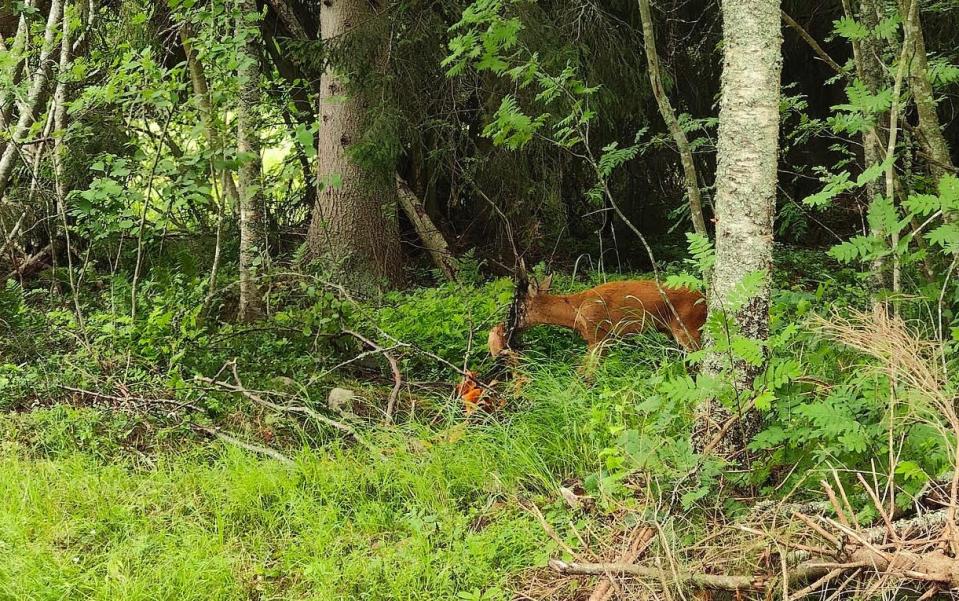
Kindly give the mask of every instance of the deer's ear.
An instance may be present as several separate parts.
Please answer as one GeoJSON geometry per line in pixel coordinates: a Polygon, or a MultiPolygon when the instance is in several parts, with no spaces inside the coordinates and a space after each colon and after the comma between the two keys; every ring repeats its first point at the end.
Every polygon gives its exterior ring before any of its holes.
{"type": "Polygon", "coordinates": [[[538,286],[539,291],[544,293],[549,291],[551,287],[552,281],[552,274],[546,276],[541,280],[539,281],[538,286]]]}

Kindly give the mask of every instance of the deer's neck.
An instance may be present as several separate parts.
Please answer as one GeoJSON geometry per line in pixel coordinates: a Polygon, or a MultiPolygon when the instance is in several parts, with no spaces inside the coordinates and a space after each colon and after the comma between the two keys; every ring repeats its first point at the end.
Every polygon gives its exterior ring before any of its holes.
{"type": "Polygon", "coordinates": [[[578,304],[574,300],[575,295],[553,295],[543,294],[533,298],[528,307],[523,323],[523,328],[539,325],[554,325],[574,328],[578,304]]]}

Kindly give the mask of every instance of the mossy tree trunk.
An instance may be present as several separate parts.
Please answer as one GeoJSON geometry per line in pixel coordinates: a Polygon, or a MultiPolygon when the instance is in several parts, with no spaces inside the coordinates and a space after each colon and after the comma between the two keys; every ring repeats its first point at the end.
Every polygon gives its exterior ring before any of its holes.
{"type": "Polygon", "coordinates": [[[238,317],[241,321],[253,321],[262,316],[264,309],[263,295],[256,275],[266,267],[267,251],[263,212],[261,149],[257,128],[260,122],[258,115],[261,98],[260,80],[261,76],[258,52],[259,41],[258,10],[255,0],[239,0],[236,15],[236,38],[238,45],[238,65],[239,95],[237,107],[237,147],[240,163],[238,175],[240,241],[239,256],[239,283],[240,295],[238,317]]]}
{"type": "Polygon", "coordinates": [[[919,10],[915,10],[915,18],[908,18],[911,2],[899,0],[898,5],[906,30],[904,38],[909,44],[906,55],[909,62],[908,80],[917,112],[920,145],[927,160],[929,173],[937,182],[945,175],[955,170],[948,145],[942,131],[937,111],[937,106],[930,78],[924,38],[919,10]]]}
{"type": "Polygon", "coordinates": [[[659,57],[656,47],[655,32],[651,13],[649,0],[639,0],[639,5],[643,29],[645,53],[647,61],[648,74],[652,90],[661,114],[677,146],[684,174],[691,220],[695,232],[703,237],[708,236],[703,210],[697,172],[691,147],[685,133],[681,127],[667,96],[661,79],[659,57]]]}
{"type": "MultiPolygon", "coordinates": [[[[781,59],[780,1],[776,0],[724,0],[722,6],[724,53],[720,104],[715,209],[716,221],[716,257],[708,300],[710,321],[722,320],[722,331],[760,341],[767,339],[769,324],[769,276],[772,266],[773,227],[777,178],[781,59]],[[744,282],[755,273],[764,273],[762,281],[739,300],[744,282]]],[[[731,456],[741,450],[755,430],[756,418],[751,414],[744,415],[737,425],[723,433],[722,427],[736,411],[715,400],[703,404],[693,441],[699,450],[710,444],[722,455],[731,456]]],[[[740,403],[748,402],[752,381],[763,367],[746,362],[735,353],[716,352],[717,341],[707,327],[707,343],[714,347],[704,366],[706,373],[732,382],[740,403]]]]}

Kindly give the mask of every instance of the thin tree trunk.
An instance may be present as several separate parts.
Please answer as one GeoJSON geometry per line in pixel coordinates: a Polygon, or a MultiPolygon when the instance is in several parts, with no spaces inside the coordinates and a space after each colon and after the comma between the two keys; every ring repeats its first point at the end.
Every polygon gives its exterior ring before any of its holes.
{"type": "MultiPolygon", "coordinates": [[[[770,273],[772,266],[773,228],[777,182],[781,52],[780,4],[778,0],[725,0],[722,5],[724,53],[719,116],[716,212],[716,257],[708,303],[709,312],[725,321],[727,332],[734,332],[751,339],[762,341],[768,337],[769,321],[770,273]],[[737,306],[732,303],[745,279],[756,272],[764,274],[759,284],[737,306]]],[[[717,352],[712,332],[707,330],[707,343],[714,347],[705,364],[706,374],[724,377],[731,381],[741,403],[746,404],[753,379],[763,368],[748,363],[735,355],[717,352]]],[[[701,408],[694,439],[695,448],[702,450],[732,416],[731,411],[713,399],[701,408]]],[[[722,434],[720,443],[712,445],[722,455],[728,457],[743,449],[758,425],[758,417],[749,410],[736,425],[722,434]]]]}
{"type": "MultiPolygon", "coordinates": [[[[882,43],[873,33],[860,41],[852,40],[853,55],[857,76],[863,82],[870,94],[878,94],[883,85],[882,43]]],[[[882,113],[877,116],[876,123],[870,124],[862,134],[864,171],[883,162],[885,139],[879,124],[888,123],[888,113],[882,113]]],[[[859,0],[859,19],[871,33],[879,23],[879,9],[874,0],[859,0]]],[[[881,289],[886,287],[885,262],[881,257],[873,261],[871,268],[874,284],[881,289]]],[[[874,179],[865,185],[866,204],[870,207],[882,195],[883,183],[878,179],[874,179]]],[[[856,18],[849,0],[841,0],[846,18],[856,18]]],[[[882,236],[881,232],[874,230],[869,232],[874,236],[882,236]]]]}
{"type": "MultiPolygon", "coordinates": [[[[910,37],[912,29],[908,24],[916,16],[918,0],[912,0],[911,5],[902,15],[904,22],[904,37],[898,63],[890,106],[889,129],[886,152],[887,162],[885,173],[885,191],[889,202],[895,207],[895,201],[896,197],[895,160],[892,160],[895,154],[898,130],[898,121],[900,110],[899,105],[903,80],[907,70],[909,52],[913,46],[913,42],[910,37]]],[[[892,291],[898,294],[901,290],[901,260],[897,249],[900,240],[899,231],[895,228],[890,232],[893,251],[892,291]]],[[[896,213],[898,220],[898,209],[896,213]]]]}
{"type": "MultiPolygon", "coordinates": [[[[351,93],[345,80],[331,64],[321,76],[319,141],[318,148],[318,191],[307,239],[310,260],[328,259],[339,279],[348,285],[357,288],[377,287],[383,284],[396,287],[402,280],[401,257],[397,216],[397,193],[393,172],[375,172],[356,163],[348,156],[350,147],[362,137],[366,107],[363,99],[351,93]]],[[[352,33],[357,24],[365,22],[367,28],[377,28],[376,16],[369,0],[325,0],[321,6],[320,15],[322,38],[330,44],[352,33]]],[[[387,43],[383,39],[383,45],[370,51],[380,53],[387,43]]],[[[378,57],[374,57],[373,64],[382,62],[378,57]]]]}
{"type": "Polygon", "coordinates": [[[262,292],[257,282],[257,274],[265,265],[256,265],[259,258],[263,264],[267,255],[265,231],[262,212],[263,202],[261,179],[261,149],[257,131],[258,121],[257,115],[261,97],[259,59],[257,55],[257,45],[258,27],[251,27],[244,22],[246,15],[258,13],[255,0],[240,0],[236,23],[236,38],[239,44],[238,53],[239,102],[237,108],[237,146],[241,164],[239,171],[239,199],[240,227],[239,278],[240,295],[238,317],[240,321],[249,322],[260,318],[264,311],[262,292]]]}
{"type": "MultiPolygon", "coordinates": [[[[207,143],[211,151],[222,155],[225,146],[220,130],[220,124],[213,110],[208,84],[203,65],[199,60],[193,46],[194,32],[191,24],[185,20],[181,27],[180,34],[186,56],[194,92],[203,121],[207,143]]],[[[204,301],[204,313],[212,302],[216,291],[222,255],[222,242],[224,225],[225,205],[228,201],[232,207],[239,207],[239,194],[232,171],[226,167],[219,171],[211,161],[210,171],[214,189],[214,195],[217,206],[214,255],[211,267],[207,294],[204,301]]]]}
{"type": "Polygon", "coordinates": [[[442,272],[448,281],[456,281],[457,268],[453,257],[449,249],[447,241],[429,216],[423,204],[401,177],[397,174],[397,186],[400,205],[412,224],[437,268],[442,272]]]}
{"type": "Polygon", "coordinates": [[[929,172],[938,184],[941,177],[956,170],[948,146],[942,131],[928,69],[927,58],[921,21],[918,8],[914,18],[906,18],[909,13],[909,1],[899,0],[899,6],[904,22],[905,39],[910,41],[907,59],[909,66],[908,74],[910,87],[917,111],[920,143],[927,158],[929,172]]]}
{"type": "MultiPolygon", "coordinates": [[[[75,278],[73,260],[73,250],[70,235],[66,206],[69,189],[64,166],[66,147],[64,139],[67,127],[67,93],[66,74],[70,71],[72,43],[69,12],[64,9],[59,69],[57,74],[58,78],[52,104],[53,118],[57,134],[54,142],[53,161],[56,197],[56,208],[65,245],[68,271],[68,279],[78,322],[82,327],[83,319],[75,278]]],[[[53,242],[55,249],[57,242],[56,238],[53,242]]]]}
{"type": "Polygon", "coordinates": [[[63,0],[51,0],[45,31],[44,39],[41,49],[37,69],[32,79],[28,96],[10,140],[0,157],[0,199],[4,196],[12,174],[16,156],[31,126],[36,119],[44,96],[48,89],[51,56],[56,46],[57,38],[56,33],[62,18],[63,10],[63,0]]]}
{"type": "MultiPolygon", "coordinates": [[[[222,154],[225,145],[219,132],[218,121],[213,110],[208,84],[203,65],[199,60],[193,47],[194,32],[190,23],[186,21],[181,25],[180,35],[185,54],[193,88],[204,124],[205,135],[210,151],[222,154]]],[[[232,203],[238,203],[238,192],[232,171],[224,168],[221,173],[215,171],[223,184],[223,191],[232,203]]]]}
{"type": "MultiPolygon", "coordinates": [[[[25,13],[21,13],[16,33],[12,44],[8,51],[14,59],[11,74],[12,85],[8,88],[0,90],[0,129],[6,130],[10,125],[13,114],[13,108],[15,104],[15,87],[21,82],[24,66],[23,55],[29,30],[29,26],[25,13]]],[[[5,150],[7,143],[0,140],[0,157],[5,150]]],[[[27,9],[32,8],[33,0],[27,0],[24,5],[27,9]]],[[[0,40],[0,46],[4,45],[0,40]]]]}
{"type": "Polygon", "coordinates": [[[656,47],[654,28],[650,8],[649,0],[639,0],[640,13],[642,21],[645,51],[651,87],[661,114],[678,148],[684,173],[690,211],[690,215],[695,232],[703,236],[708,236],[702,206],[702,202],[694,160],[691,148],[685,133],[682,129],[667,96],[661,80],[659,59],[656,47]]]}

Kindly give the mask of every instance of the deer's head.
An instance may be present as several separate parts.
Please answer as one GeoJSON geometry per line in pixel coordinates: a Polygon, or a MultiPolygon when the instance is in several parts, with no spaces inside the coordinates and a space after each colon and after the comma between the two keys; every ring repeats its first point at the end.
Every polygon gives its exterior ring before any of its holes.
{"type": "Polygon", "coordinates": [[[538,298],[548,293],[550,289],[552,277],[551,275],[539,280],[530,277],[526,269],[523,259],[519,259],[514,274],[514,296],[509,309],[506,321],[495,326],[489,331],[488,344],[491,355],[497,357],[504,349],[516,347],[516,334],[528,326],[527,316],[538,298]]]}

